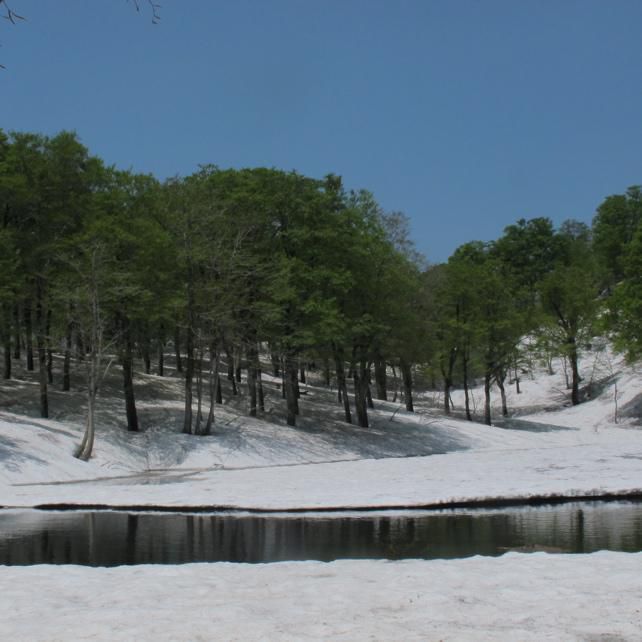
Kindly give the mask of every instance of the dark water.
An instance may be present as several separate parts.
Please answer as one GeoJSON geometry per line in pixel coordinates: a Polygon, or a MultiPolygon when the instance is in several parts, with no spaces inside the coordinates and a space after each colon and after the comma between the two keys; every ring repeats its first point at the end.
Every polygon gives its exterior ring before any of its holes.
{"type": "Polygon", "coordinates": [[[603,549],[632,552],[642,550],[642,502],[583,502],[565,505],[489,510],[463,511],[459,510],[365,514],[265,515],[96,512],[0,511],[0,564],[11,565],[52,564],[77,564],[97,566],[156,563],[171,564],[212,561],[245,562],[271,562],[289,560],[316,560],[329,561],[342,558],[400,559],[405,558],[455,558],[476,555],[500,555],[510,550],[585,553],[603,549]]]}

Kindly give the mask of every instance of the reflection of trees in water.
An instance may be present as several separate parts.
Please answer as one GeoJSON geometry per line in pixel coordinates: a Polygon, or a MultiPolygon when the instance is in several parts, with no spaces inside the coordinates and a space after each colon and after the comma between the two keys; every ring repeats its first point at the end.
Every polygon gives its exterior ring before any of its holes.
{"type": "Polygon", "coordinates": [[[605,548],[613,550],[642,550],[642,504],[585,504],[505,511],[447,512],[419,515],[331,517],[289,517],[100,512],[94,513],[45,513],[25,520],[25,530],[21,537],[16,537],[15,521],[0,519],[0,564],[67,563],[102,565],[142,563],[176,563],[196,561],[256,562],[313,559],[328,561],[341,558],[451,558],[477,554],[496,555],[511,550],[547,550],[553,552],[588,552],[605,548]]]}

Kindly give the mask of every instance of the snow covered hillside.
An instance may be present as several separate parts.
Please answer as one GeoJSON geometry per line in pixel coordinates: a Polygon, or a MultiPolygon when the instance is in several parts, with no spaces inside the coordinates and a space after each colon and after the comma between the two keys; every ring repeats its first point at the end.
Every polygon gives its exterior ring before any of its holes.
{"type": "MultiPolygon", "coordinates": [[[[71,393],[51,392],[52,419],[36,419],[36,384],[31,372],[0,385],[0,505],[25,506],[58,503],[85,504],[234,507],[271,509],[376,506],[415,506],[521,497],[582,496],[642,492],[642,431],[639,427],[640,366],[630,367],[604,351],[586,356],[582,364],[585,382],[594,382],[594,398],[577,407],[567,407],[561,365],[554,376],[542,371],[521,381],[521,394],[509,391],[509,407],[520,419],[542,423],[542,432],[488,426],[440,416],[438,393],[423,393],[413,415],[391,402],[377,402],[370,429],[343,424],[333,391],[314,385],[304,386],[300,427],[288,427],[282,419],[280,392],[275,381],[266,383],[266,418],[247,418],[242,395],[217,409],[215,435],[197,438],[180,434],[181,384],[178,378],[138,374],[135,382],[143,432],[134,435],[123,430],[119,372],[113,370],[101,392],[95,456],[87,464],[72,457],[83,428],[84,398],[80,388],[71,393]]],[[[462,410],[462,394],[454,393],[455,410],[462,410]]],[[[473,397],[479,401],[481,390],[473,390],[473,397]]]]}

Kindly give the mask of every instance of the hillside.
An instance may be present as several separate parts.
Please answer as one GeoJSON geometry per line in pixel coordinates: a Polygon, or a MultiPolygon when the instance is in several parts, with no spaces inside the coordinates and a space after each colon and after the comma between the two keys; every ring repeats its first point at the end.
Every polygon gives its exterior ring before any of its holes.
{"type": "MultiPolygon", "coordinates": [[[[32,373],[20,373],[15,380],[2,382],[0,408],[0,505],[25,506],[51,503],[176,506],[225,506],[270,509],[377,506],[414,506],[523,497],[574,496],[642,492],[642,432],[639,428],[640,367],[627,366],[619,359],[602,352],[588,354],[582,362],[584,381],[601,381],[601,390],[594,398],[575,408],[567,407],[561,366],[553,377],[542,371],[521,381],[522,393],[509,392],[509,406],[519,420],[514,425],[528,430],[484,425],[440,416],[438,393],[421,393],[414,415],[393,402],[377,402],[370,429],[343,424],[333,391],[318,385],[306,385],[301,401],[302,413],[297,429],[285,425],[277,382],[266,381],[266,418],[251,419],[244,414],[245,398],[240,395],[217,409],[215,434],[205,438],[179,434],[182,405],[180,379],[136,373],[136,388],[142,432],[134,435],[123,430],[120,373],[113,367],[100,393],[96,454],[87,464],[72,457],[83,430],[84,395],[77,386],[71,393],[51,392],[52,419],[36,419],[36,384],[32,373]],[[616,385],[619,423],[613,422],[616,385]]],[[[461,392],[454,393],[455,409],[461,409],[461,392]]],[[[482,391],[472,391],[478,400],[482,391]]]]}

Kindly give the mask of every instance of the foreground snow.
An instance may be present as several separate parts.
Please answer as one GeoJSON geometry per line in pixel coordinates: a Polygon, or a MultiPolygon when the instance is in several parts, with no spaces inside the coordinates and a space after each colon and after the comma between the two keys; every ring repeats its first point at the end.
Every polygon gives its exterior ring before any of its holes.
{"type": "Polygon", "coordinates": [[[106,569],[44,566],[0,569],[0,638],[4,640],[257,640],[331,639],[344,640],[639,640],[642,629],[642,554],[602,553],[587,555],[508,554],[500,558],[474,558],[446,561],[339,561],[331,563],[300,562],[262,565],[200,564],[167,567],[141,566],[106,569]]]}

